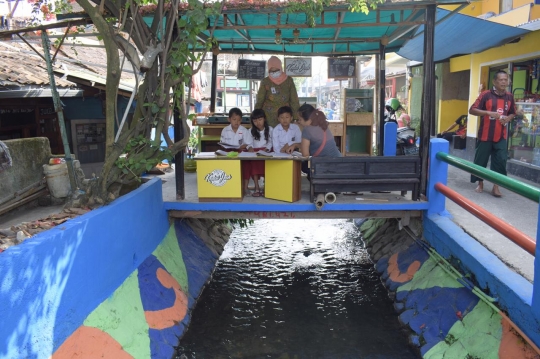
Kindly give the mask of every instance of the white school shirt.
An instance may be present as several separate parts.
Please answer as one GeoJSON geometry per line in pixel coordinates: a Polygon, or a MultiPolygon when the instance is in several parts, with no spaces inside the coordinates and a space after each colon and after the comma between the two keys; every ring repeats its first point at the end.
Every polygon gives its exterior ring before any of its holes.
{"type": "Polygon", "coordinates": [[[269,126],[269,137],[268,141],[265,140],[264,129],[261,131],[259,131],[260,136],[259,140],[254,139],[253,134],[252,136],[251,130],[248,131],[247,148],[262,148],[264,147],[269,150],[272,148],[272,144],[273,128],[269,126]]]}
{"type": "Polygon", "coordinates": [[[272,137],[273,147],[273,152],[280,152],[282,148],[287,144],[290,146],[294,143],[301,143],[301,132],[299,126],[295,124],[291,123],[287,131],[284,130],[281,124],[278,124],[274,129],[272,137]]]}
{"type": "Polygon", "coordinates": [[[220,141],[226,144],[236,146],[241,146],[246,143],[249,135],[248,131],[244,126],[240,125],[235,133],[232,129],[231,124],[222,129],[220,141]]]}

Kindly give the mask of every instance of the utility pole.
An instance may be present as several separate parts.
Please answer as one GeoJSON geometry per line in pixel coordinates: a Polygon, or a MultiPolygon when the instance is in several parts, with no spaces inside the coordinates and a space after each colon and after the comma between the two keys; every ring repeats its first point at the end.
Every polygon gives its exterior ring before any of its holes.
{"type": "Polygon", "coordinates": [[[67,165],[71,188],[72,197],[78,188],[75,177],[73,162],[68,142],[64,119],[62,106],[56,85],[50,56],[49,48],[50,44],[45,30],[41,32],[43,50],[44,48],[44,57],[46,61],[53,100],[55,111],[57,115],[59,123],[60,131],[64,149],[66,163],[67,165]]]}

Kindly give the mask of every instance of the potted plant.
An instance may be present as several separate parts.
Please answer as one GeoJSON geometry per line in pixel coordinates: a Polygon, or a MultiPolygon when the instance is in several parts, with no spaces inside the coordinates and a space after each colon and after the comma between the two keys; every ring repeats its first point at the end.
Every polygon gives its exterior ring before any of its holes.
{"type": "Polygon", "coordinates": [[[190,136],[186,150],[186,157],[184,163],[184,171],[190,173],[196,172],[197,166],[196,162],[194,159],[198,143],[198,132],[197,127],[191,128],[190,136]]]}

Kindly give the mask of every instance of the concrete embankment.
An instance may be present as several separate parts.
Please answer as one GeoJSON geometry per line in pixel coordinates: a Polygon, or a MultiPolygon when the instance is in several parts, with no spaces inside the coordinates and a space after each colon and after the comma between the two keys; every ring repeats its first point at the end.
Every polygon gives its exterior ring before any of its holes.
{"type": "Polygon", "coordinates": [[[163,205],[160,180],[156,179],[107,206],[90,212],[31,238],[19,245],[0,254],[0,358],[71,358],[75,357],[142,358],[171,358],[174,354],[174,348],[190,319],[190,312],[211,274],[231,231],[229,227],[214,220],[177,220],[170,224],[163,205]]]}
{"type": "Polygon", "coordinates": [[[391,219],[371,219],[362,223],[360,227],[366,247],[375,266],[395,303],[395,307],[401,322],[412,330],[409,341],[419,347],[422,358],[539,358],[538,354],[519,333],[520,329],[512,325],[505,313],[495,306],[492,299],[475,285],[471,276],[463,275],[429,246],[427,242],[421,239],[421,224],[412,221],[411,228],[400,229],[399,221],[391,219]]]}

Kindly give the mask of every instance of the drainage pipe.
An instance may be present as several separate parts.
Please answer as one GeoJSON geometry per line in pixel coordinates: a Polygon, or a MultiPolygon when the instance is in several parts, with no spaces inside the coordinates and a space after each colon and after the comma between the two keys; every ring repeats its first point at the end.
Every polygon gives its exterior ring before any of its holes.
{"type": "Polygon", "coordinates": [[[315,200],[315,205],[317,210],[321,210],[325,203],[325,198],[324,194],[320,193],[321,194],[318,194],[315,200]]]}
{"type": "Polygon", "coordinates": [[[325,194],[324,198],[325,202],[331,204],[335,202],[336,200],[336,196],[333,192],[329,192],[325,194]]]}

